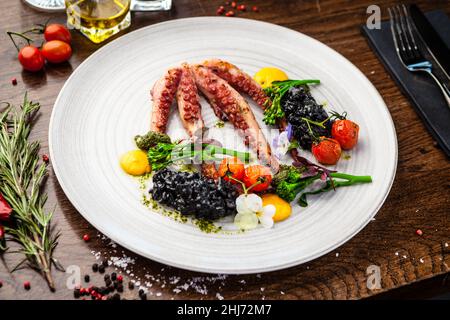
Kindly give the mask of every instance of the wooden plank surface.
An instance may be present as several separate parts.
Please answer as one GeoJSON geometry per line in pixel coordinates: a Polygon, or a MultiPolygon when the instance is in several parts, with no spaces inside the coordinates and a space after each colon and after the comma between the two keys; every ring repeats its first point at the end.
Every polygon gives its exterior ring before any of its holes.
{"type": "MultiPolygon", "coordinates": [[[[311,1],[245,1],[248,8],[256,4],[260,9],[259,13],[248,11],[239,16],[275,23],[302,32],[323,42],[342,54],[359,68],[372,82],[381,93],[393,117],[399,141],[399,158],[397,175],[390,195],[374,220],[355,237],[337,250],[307,264],[281,271],[258,275],[238,276],[207,275],[176,269],[139,257],[104,239],[72,206],[62,191],[52,171],[48,183],[48,208],[56,208],[54,221],[63,234],[55,255],[65,267],[78,266],[83,274],[90,273],[92,285],[100,285],[102,276],[91,271],[91,266],[96,260],[95,256],[123,258],[119,262],[126,264],[123,255],[131,259],[126,268],[117,270],[123,272],[126,280],[139,279],[142,284],[150,285],[149,299],[214,299],[222,297],[227,299],[356,299],[370,296],[450,271],[450,163],[438,148],[407,100],[401,93],[369,47],[359,28],[367,19],[366,9],[373,1],[355,1],[335,0],[311,1]],[[379,266],[381,273],[381,289],[367,289],[367,268],[371,265],[379,266]],[[93,240],[86,243],[81,239],[84,234],[89,234],[93,240]],[[419,228],[425,233],[420,237],[414,233],[419,228]]],[[[31,136],[42,141],[42,153],[48,153],[48,124],[53,104],[59,91],[70,74],[82,61],[100,47],[91,43],[77,32],[73,32],[73,56],[68,64],[48,67],[45,72],[34,74],[22,71],[17,59],[15,50],[6,35],[7,30],[24,30],[37,23],[43,23],[51,15],[53,22],[65,22],[64,13],[50,15],[37,12],[19,1],[1,1],[0,42],[0,100],[19,104],[26,89],[29,97],[41,103],[41,116],[31,136]],[[19,83],[14,87],[9,80],[15,76],[19,83]]],[[[66,286],[71,274],[53,271],[57,286],[56,293],[50,292],[42,278],[34,272],[26,269],[10,274],[7,269],[14,267],[21,257],[13,254],[6,254],[0,266],[0,279],[3,283],[0,293],[0,299],[69,299],[74,295],[66,286]],[[26,280],[31,281],[32,289],[26,292],[21,284],[26,280]]],[[[222,1],[198,0],[175,0],[172,12],[133,14],[132,30],[158,22],[185,17],[213,15],[222,1]]],[[[450,1],[422,0],[416,1],[424,10],[441,9],[450,14],[450,1]]],[[[380,0],[376,3],[382,8],[383,19],[387,17],[387,8],[399,1],[380,0]]],[[[125,290],[125,297],[136,298],[136,291],[125,290]]],[[[108,268],[109,273],[115,268],[108,268]]]]}

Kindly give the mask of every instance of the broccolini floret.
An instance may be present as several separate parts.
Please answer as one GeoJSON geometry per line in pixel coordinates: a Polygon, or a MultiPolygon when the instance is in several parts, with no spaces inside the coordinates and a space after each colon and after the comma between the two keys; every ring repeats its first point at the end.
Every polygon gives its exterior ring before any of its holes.
{"type": "Polygon", "coordinates": [[[292,202],[300,191],[304,190],[305,188],[319,178],[315,176],[312,177],[304,178],[303,179],[299,179],[296,181],[291,182],[287,180],[282,181],[277,185],[276,189],[276,193],[283,199],[289,202],[292,202]]]}
{"type": "Polygon", "coordinates": [[[273,177],[272,184],[275,187],[280,183],[283,181],[295,182],[300,179],[302,178],[302,174],[305,170],[305,168],[303,167],[295,167],[291,165],[284,165],[282,164],[277,174],[273,177]]]}

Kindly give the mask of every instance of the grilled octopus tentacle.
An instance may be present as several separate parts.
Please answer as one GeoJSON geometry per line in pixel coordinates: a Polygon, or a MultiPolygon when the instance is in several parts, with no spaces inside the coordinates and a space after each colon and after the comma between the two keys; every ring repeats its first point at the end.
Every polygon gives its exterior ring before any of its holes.
{"type": "MultiPolygon", "coordinates": [[[[202,137],[202,133],[204,128],[204,124],[201,113],[201,106],[197,89],[193,75],[188,64],[183,64],[181,77],[176,95],[179,113],[183,125],[191,138],[195,141],[198,136],[202,137]]],[[[202,169],[202,174],[209,178],[216,180],[219,176],[214,163],[209,163],[203,162],[201,167],[202,169]]]]}
{"type": "Polygon", "coordinates": [[[209,69],[221,78],[228,82],[231,86],[237,90],[250,96],[252,100],[256,102],[260,107],[264,109],[269,102],[269,99],[259,84],[249,75],[240,69],[236,66],[226,61],[218,59],[212,59],[204,61],[203,65],[209,69]]]}
{"type": "Polygon", "coordinates": [[[171,106],[174,100],[175,96],[181,76],[182,72],[181,68],[174,68],[168,70],[166,74],[155,83],[151,91],[152,101],[153,99],[153,105],[151,121],[151,130],[157,132],[165,132],[169,116],[171,106]]]}
{"type": "MultiPolygon", "coordinates": [[[[249,75],[231,63],[217,59],[211,59],[204,62],[207,67],[220,77],[226,81],[237,90],[249,95],[262,109],[264,109],[271,104],[270,98],[266,94],[260,85],[249,75]]],[[[287,126],[287,121],[282,118],[277,124],[280,131],[284,131],[287,126]]],[[[290,153],[294,161],[298,161],[298,149],[291,149],[290,153]]]]}
{"type": "Polygon", "coordinates": [[[176,94],[178,108],[182,123],[188,133],[191,137],[200,130],[202,130],[204,126],[203,120],[201,114],[201,107],[197,90],[194,79],[191,73],[189,66],[183,64],[182,69],[182,73],[179,85],[176,94]]]}
{"type": "Polygon", "coordinates": [[[194,74],[196,83],[201,92],[206,96],[210,103],[218,106],[228,118],[239,132],[244,138],[245,143],[249,145],[257,154],[258,158],[268,163],[277,172],[279,164],[276,159],[272,156],[270,148],[248,104],[243,97],[224,80],[218,76],[209,69],[201,65],[197,65],[192,67],[194,74]]]}

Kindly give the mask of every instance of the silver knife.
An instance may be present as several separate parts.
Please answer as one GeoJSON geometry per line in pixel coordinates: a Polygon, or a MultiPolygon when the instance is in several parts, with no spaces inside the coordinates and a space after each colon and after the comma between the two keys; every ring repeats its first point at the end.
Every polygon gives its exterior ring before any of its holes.
{"type": "MultiPolygon", "coordinates": [[[[448,80],[450,80],[450,50],[436,31],[423,13],[416,4],[414,4],[409,7],[410,16],[423,43],[425,43],[426,47],[428,51],[435,61],[448,80]]],[[[450,31],[450,25],[449,27],[449,33],[450,31]]]]}

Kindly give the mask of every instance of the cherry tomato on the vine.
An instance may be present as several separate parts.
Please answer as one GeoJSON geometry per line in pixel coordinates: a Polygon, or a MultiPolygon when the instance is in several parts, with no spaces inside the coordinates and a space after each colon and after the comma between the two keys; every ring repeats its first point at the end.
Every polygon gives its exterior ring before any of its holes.
{"type": "Polygon", "coordinates": [[[251,165],[253,166],[248,166],[245,170],[244,178],[243,181],[246,187],[249,188],[253,186],[250,191],[260,192],[265,190],[269,187],[272,180],[272,174],[270,168],[265,166],[259,165],[251,165]]]}
{"type": "Polygon", "coordinates": [[[221,163],[218,170],[219,176],[223,178],[223,179],[232,183],[233,184],[240,183],[237,180],[241,181],[243,179],[244,175],[245,168],[243,163],[239,158],[235,157],[232,157],[228,158],[224,158],[221,163]],[[230,179],[231,176],[234,179],[230,179]]]}
{"type": "Polygon", "coordinates": [[[329,165],[333,165],[337,163],[341,156],[341,147],[338,141],[334,139],[323,137],[321,137],[319,142],[313,143],[311,151],[318,162],[322,164],[329,165]]]}
{"type": "Polygon", "coordinates": [[[40,50],[36,47],[31,45],[24,46],[26,47],[21,48],[18,55],[18,59],[21,64],[25,70],[31,71],[34,72],[41,70],[44,66],[45,60],[43,55],[40,50]]]}
{"type": "Polygon", "coordinates": [[[333,138],[336,139],[344,150],[348,150],[353,148],[357,144],[359,131],[359,126],[352,121],[344,119],[345,120],[337,120],[333,122],[331,133],[333,138]]]}
{"type": "Polygon", "coordinates": [[[68,60],[72,54],[72,50],[69,44],[60,40],[53,40],[45,43],[42,47],[42,54],[49,62],[54,63],[60,63],[68,60]]]}
{"type": "Polygon", "coordinates": [[[59,24],[50,24],[45,27],[44,33],[44,37],[46,41],[59,40],[67,43],[70,44],[71,40],[71,34],[69,30],[63,25],[59,24]]]}

